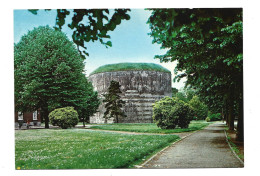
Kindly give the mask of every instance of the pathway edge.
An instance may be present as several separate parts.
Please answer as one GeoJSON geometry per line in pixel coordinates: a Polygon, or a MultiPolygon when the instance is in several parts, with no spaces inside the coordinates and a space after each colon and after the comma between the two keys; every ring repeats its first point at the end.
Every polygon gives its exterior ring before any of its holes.
{"type": "Polygon", "coordinates": [[[153,159],[158,155],[160,154],[170,147],[181,141],[187,137],[188,137],[193,134],[197,132],[198,131],[199,131],[201,130],[197,130],[197,131],[195,131],[191,133],[186,136],[185,136],[182,138],[181,138],[169,145],[158,152],[156,153],[140,165],[135,165],[135,168],[141,168],[153,159]]]}
{"type": "Polygon", "coordinates": [[[229,141],[228,140],[227,134],[225,129],[224,131],[226,139],[226,141],[228,144],[234,156],[239,160],[241,164],[243,164],[244,167],[244,163],[238,156],[232,148],[232,147],[229,141]]]}

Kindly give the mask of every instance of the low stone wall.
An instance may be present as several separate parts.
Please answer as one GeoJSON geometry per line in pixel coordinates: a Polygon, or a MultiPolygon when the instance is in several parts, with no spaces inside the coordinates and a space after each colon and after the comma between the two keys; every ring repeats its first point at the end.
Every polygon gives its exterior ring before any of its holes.
{"type": "MultiPolygon", "coordinates": [[[[139,71],[127,71],[107,72],[94,74],[89,77],[89,79],[92,83],[94,87],[98,92],[100,97],[106,92],[112,80],[118,81],[121,86],[121,90],[122,92],[121,97],[126,103],[123,109],[127,117],[121,118],[119,119],[119,123],[152,123],[152,106],[154,102],[166,96],[170,96],[170,98],[172,94],[171,85],[171,75],[170,73],[155,71],[147,71],[141,70],[139,71]]],[[[90,123],[104,123],[104,119],[103,116],[105,111],[104,104],[101,104],[99,108],[99,112],[90,118],[90,123]]],[[[114,119],[110,119],[107,123],[112,123],[114,119]]]]}

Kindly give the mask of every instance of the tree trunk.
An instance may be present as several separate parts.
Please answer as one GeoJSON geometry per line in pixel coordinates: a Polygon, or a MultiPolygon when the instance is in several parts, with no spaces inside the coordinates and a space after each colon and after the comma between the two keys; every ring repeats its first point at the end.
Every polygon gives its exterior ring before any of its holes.
{"type": "Polygon", "coordinates": [[[85,127],[85,118],[83,116],[83,127],[85,127]]]}
{"type": "Polygon", "coordinates": [[[229,107],[227,99],[224,107],[225,107],[224,118],[225,116],[226,125],[229,126],[229,118],[228,120],[229,114],[228,116],[229,112],[228,105],[229,107]]]}
{"type": "Polygon", "coordinates": [[[234,130],[234,90],[232,87],[230,90],[229,102],[228,107],[228,114],[229,112],[228,118],[228,122],[229,130],[234,130]]]}
{"type": "Polygon", "coordinates": [[[243,118],[244,120],[243,116],[244,118],[243,109],[243,100],[240,100],[239,105],[239,111],[238,122],[237,129],[236,140],[239,141],[243,142],[244,140],[244,122],[243,118]]]}
{"type": "Polygon", "coordinates": [[[48,108],[44,107],[40,108],[42,109],[43,118],[45,122],[45,128],[49,128],[49,115],[48,117],[49,113],[48,108]]]}
{"type": "Polygon", "coordinates": [[[116,115],[116,123],[118,123],[118,115],[116,115]]]}
{"type": "Polygon", "coordinates": [[[229,129],[230,130],[234,130],[234,111],[233,106],[229,106],[229,115],[228,119],[229,123],[228,121],[229,129]]]}

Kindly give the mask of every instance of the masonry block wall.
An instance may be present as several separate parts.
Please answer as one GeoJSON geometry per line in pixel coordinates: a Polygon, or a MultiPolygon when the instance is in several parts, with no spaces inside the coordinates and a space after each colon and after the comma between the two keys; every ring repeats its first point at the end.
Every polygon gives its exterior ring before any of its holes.
{"type": "MultiPolygon", "coordinates": [[[[118,81],[121,86],[122,95],[121,96],[126,103],[123,109],[127,117],[119,119],[119,123],[152,123],[152,106],[154,102],[166,96],[172,97],[171,82],[171,73],[167,72],[154,71],[138,70],[136,71],[120,71],[97,73],[89,76],[89,81],[91,81],[94,87],[98,92],[100,97],[102,98],[102,94],[106,93],[110,84],[111,80],[118,81]]],[[[105,110],[104,104],[100,104],[99,111],[94,116],[90,117],[90,123],[104,123],[104,118],[103,118],[105,110]]],[[[114,119],[110,119],[107,123],[112,123],[114,119]]]]}

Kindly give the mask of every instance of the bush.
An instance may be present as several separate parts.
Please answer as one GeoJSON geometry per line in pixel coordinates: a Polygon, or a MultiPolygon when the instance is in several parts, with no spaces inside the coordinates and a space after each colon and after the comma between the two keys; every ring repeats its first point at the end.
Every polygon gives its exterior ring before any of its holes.
{"type": "Polygon", "coordinates": [[[175,98],[165,97],[153,105],[153,119],[157,126],[161,128],[162,129],[173,129],[177,126],[181,127],[182,128],[187,128],[194,114],[192,109],[189,105],[182,101],[177,98],[175,98]]]}
{"type": "Polygon", "coordinates": [[[204,120],[206,120],[206,122],[210,122],[210,118],[208,117],[204,120]]]}
{"type": "Polygon", "coordinates": [[[166,97],[157,102],[153,105],[153,119],[157,126],[163,129],[174,129],[176,126],[177,116],[174,116],[173,107],[175,103],[172,98],[166,97]]]}
{"type": "Polygon", "coordinates": [[[72,127],[73,127],[77,124],[79,120],[78,118],[78,114],[76,110],[75,111],[73,107],[66,107],[64,108],[60,108],[56,109],[49,114],[49,118],[52,125],[61,127],[62,129],[66,129],[72,127]]]}
{"type": "Polygon", "coordinates": [[[221,113],[211,114],[210,112],[209,117],[210,121],[217,121],[222,120],[222,118],[221,113]]]}

